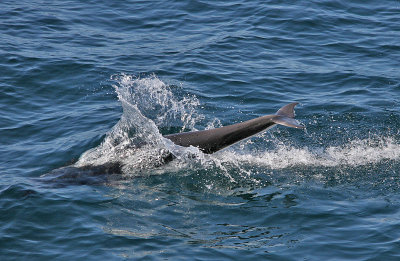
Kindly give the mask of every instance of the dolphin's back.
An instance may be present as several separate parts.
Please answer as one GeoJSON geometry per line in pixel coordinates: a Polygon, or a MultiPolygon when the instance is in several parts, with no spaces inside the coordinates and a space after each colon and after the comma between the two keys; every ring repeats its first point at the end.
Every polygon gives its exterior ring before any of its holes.
{"type": "Polygon", "coordinates": [[[187,147],[192,146],[197,147],[202,151],[209,154],[217,151],[244,139],[254,135],[277,124],[279,124],[295,128],[305,128],[301,124],[294,119],[294,111],[293,109],[298,103],[291,103],[281,108],[276,114],[263,116],[255,119],[219,128],[207,130],[181,133],[168,135],[164,136],[164,137],[169,139],[176,144],[182,146],[187,147]]]}

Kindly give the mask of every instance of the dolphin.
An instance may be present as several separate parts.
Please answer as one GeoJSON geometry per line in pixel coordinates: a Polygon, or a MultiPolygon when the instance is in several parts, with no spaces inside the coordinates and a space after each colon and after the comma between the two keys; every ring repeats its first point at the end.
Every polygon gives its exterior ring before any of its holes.
{"type": "Polygon", "coordinates": [[[204,153],[209,154],[216,152],[239,141],[252,136],[264,130],[271,128],[277,124],[300,129],[306,128],[294,118],[294,107],[299,103],[295,103],[286,104],[273,115],[267,115],[243,122],[218,128],[207,130],[180,133],[176,134],[164,135],[164,137],[170,140],[174,143],[180,146],[187,147],[192,146],[196,147],[204,153]]]}
{"type": "MultiPolygon", "coordinates": [[[[204,153],[211,154],[218,151],[239,141],[250,137],[262,131],[270,128],[278,124],[293,128],[302,129],[306,128],[301,123],[294,119],[294,107],[299,103],[290,103],[278,110],[275,114],[267,115],[243,122],[218,128],[206,130],[187,132],[166,135],[162,136],[170,140],[177,145],[185,147],[194,146],[204,153]]],[[[90,165],[78,167],[71,165],[54,170],[42,176],[46,182],[52,182],[55,180],[61,181],[66,184],[70,183],[75,184],[96,184],[119,179],[114,174],[121,174],[123,165],[121,162],[110,162],[102,165],[90,165]]],[[[166,164],[176,157],[169,151],[159,164],[166,164]]]]}

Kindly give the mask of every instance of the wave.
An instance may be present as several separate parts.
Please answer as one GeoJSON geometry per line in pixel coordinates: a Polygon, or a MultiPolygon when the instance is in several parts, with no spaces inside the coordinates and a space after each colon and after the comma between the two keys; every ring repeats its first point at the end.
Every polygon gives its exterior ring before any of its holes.
{"type": "Polygon", "coordinates": [[[277,145],[275,149],[271,151],[258,152],[256,156],[254,153],[242,153],[238,151],[230,150],[225,152],[219,156],[220,160],[228,162],[232,159],[250,164],[267,167],[271,169],[280,169],[303,165],[303,166],[330,167],[342,166],[347,167],[353,167],[371,164],[378,163],[384,160],[400,160],[400,146],[393,137],[377,137],[374,139],[355,139],[346,144],[339,146],[320,147],[308,148],[310,147],[298,148],[281,144],[277,145]]]}
{"type": "MultiPolygon", "coordinates": [[[[107,134],[103,142],[98,146],[82,154],[75,166],[100,165],[110,162],[121,162],[123,166],[123,173],[127,175],[136,175],[147,170],[154,174],[157,167],[163,166],[161,171],[178,171],[184,169],[202,169],[216,168],[223,171],[227,177],[233,180],[230,174],[233,168],[247,174],[251,174],[251,167],[262,167],[271,170],[290,168],[299,166],[320,167],[352,167],[378,163],[384,160],[400,160],[400,144],[392,137],[377,136],[366,139],[359,139],[355,138],[346,144],[336,146],[318,147],[288,145],[275,139],[273,149],[263,150],[253,148],[253,142],[246,141],[227,149],[211,155],[205,155],[196,148],[187,148],[179,147],[163,137],[160,131],[173,129],[177,131],[195,130],[197,124],[203,124],[206,117],[199,112],[200,102],[194,95],[183,94],[182,88],[172,85],[168,85],[154,75],[143,77],[136,77],[126,74],[119,74],[111,77],[114,82],[113,86],[123,109],[123,113],[120,120],[107,134]],[[162,165],[170,152],[175,156],[175,160],[167,166],[162,165]]],[[[214,118],[204,124],[207,128],[218,127],[220,120],[214,118]]],[[[267,136],[259,136],[264,143],[271,142],[267,136]]]]}
{"type": "Polygon", "coordinates": [[[89,165],[101,165],[111,162],[121,162],[123,166],[123,173],[129,173],[157,166],[163,163],[165,158],[169,153],[169,147],[173,150],[170,144],[160,133],[159,128],[168,128],[172,124],[179,124],[181,130],[189,128],[194,130],[194,125],[202,116],[198,115],[195,108],[199,105],[199,101],[193,96],[184,96],[179,99],[173,94],[172,90],[173,86],[168,86],[154,75],[142,78],[124,74],[121,74],[110,77],[115,83],[113,86],[122,105],[123,113],[119,122],[107,133],[103,142],[97,147],[89,150],[82,154],[75,166],[79,167],[89,165]]]}

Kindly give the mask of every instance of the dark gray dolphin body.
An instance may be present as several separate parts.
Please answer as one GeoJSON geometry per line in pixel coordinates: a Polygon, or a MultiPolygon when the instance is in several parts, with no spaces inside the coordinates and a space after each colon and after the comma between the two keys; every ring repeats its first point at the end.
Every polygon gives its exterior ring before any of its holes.
{"type": "Polygon", "coordinates": [[[246,138],[250,137],[277,124],[300,129],[305,128],[298,121],[294,119],[294,107],[299,103],[291,103],[278,110],[276,114],[263,116],[255,119],[219,128],[207,130],[181,133],[177,134],[165,135],[164,137],[169,139],[176,144],[185,147],[193,146],[198,148],[203,152],[209,154],[213,153],[246,138]]]}
{"type": "MultiPolygon", "coordinates": [[[[208,130],[188,132],[167,135],[163,136],[176,144],[185,147],[193,146],[198,148],[203,152],[209,154],[213,153],[237,142],[252,136],[277,124],[300,129],[305,128],[298,121],[294,119],[294,107],[299,103],[291,103],[278,110],[276,114],[263,116],[255,119],[223,127],[208,130]]],[[[114,180],[118,180],[120,175],[112,175],[122,173],[122,163],[118,162],[110,162],[102,165],[89,165],[81,167],[69,166],[63,167],[52,171],[45,176],[43,181],[50,182],[57,181],[59,185],[64,184],[91,184],[106,183],[114,180]]],[[[172,153],[168,153],[167,156],[162,159],[161,164],[166,164],[175,158],[172,153]]]]}

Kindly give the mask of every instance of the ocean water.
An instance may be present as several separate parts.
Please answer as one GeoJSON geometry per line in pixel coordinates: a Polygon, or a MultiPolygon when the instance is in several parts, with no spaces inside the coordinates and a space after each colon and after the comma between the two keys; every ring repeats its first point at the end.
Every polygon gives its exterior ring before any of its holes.
{"type": "Polygon", "coordinates": [[[6,1],[0,3],[0,260],[400,260],[400,11],[400,1],[212,1],[202,0],[180,1],[6,1]],[[211,155],[204,155],[195,148],[182,148],[168,142],[161,135],[178,132],[215,128],[274,113],[289,102],[299,102],[295,117],[307,127],[301,130],[279,126],[211,155]],[[89,165],[106,164],[121,161],[122,175],[98,175],[82,170],[89,165]],[[170,151],[177,157],[166,165],[162,159],[170,151]]]}

